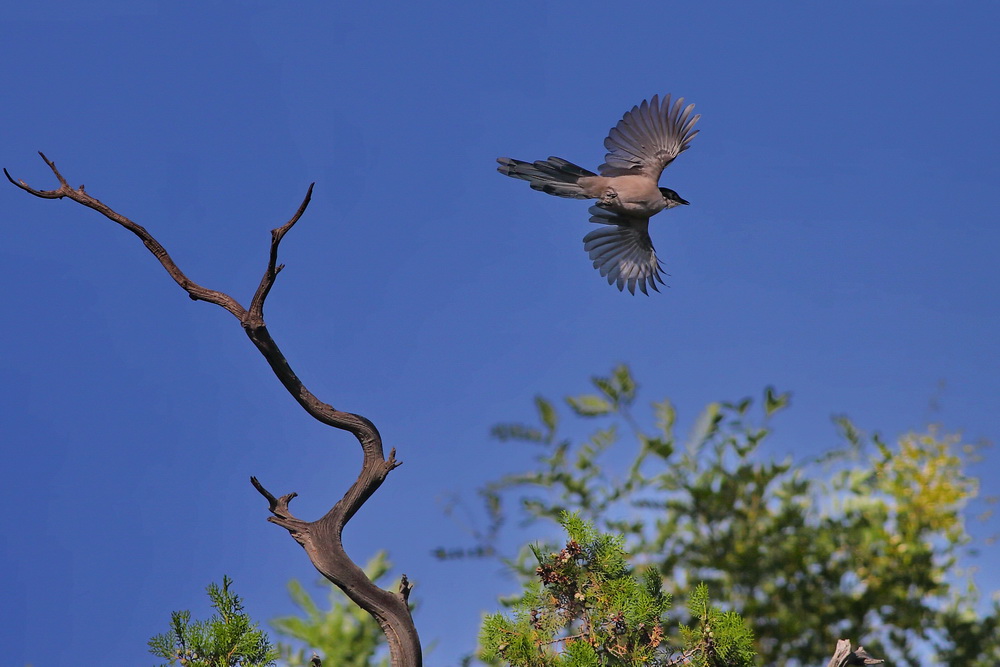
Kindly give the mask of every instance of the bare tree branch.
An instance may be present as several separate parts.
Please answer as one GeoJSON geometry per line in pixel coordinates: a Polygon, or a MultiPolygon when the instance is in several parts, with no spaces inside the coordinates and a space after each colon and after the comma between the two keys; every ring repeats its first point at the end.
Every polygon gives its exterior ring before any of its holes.
{"type": "Polygon", "coordinates": [[[3,171],[8,180],[21,189],[37,197],[48,199],[60,199],[65,197],[99,212],[108,218],[126,228],[140,238],[144,244],[163,266],[179,286],[186,290],[192,299],[210,302],[224,308],[242,320],[245,315],[245,310],[236,300],[224,293],[205,288],[191,280],[179,269],[162,245],[151,236],[146,229],[114,211],[100,201],[86,193],[83,185],[76,189],[70,187],[53,162],[47,159],[43,153],[38,153],[59,180],[60,186],[57,190],[35,190],[22,181],[15,181],[5,168],[3,171]]]}
{"type": "Polygon", "coordinates": [[[376,619],[386,634],[394,667],[418,667],[422,662],[419,639],[410,614],[408,599],[411,586],[404,574],[399,592],[386,591],[374,584],[346,553],[342,543],[342,529],[363,504],[381,485],[390,471],[399,465],[393,448],[385,459],[380,435],[374,424],[363,416],[338,410],[314,396],[295,374],[266,327],[263,315],[264,303],[283,265],[276,264],[280,242],[302,216],[309,204],[314,184],[310,186],[299,208],[288,222],[272,231],[268,265],[247,310],[229,294],[203,287],[188,278],[174,262],[162,245],[144,228],[87,193],[82,185],[74,190],[51,161],[39,153],[61,185],[56,190],[37,190],[3,172],[8,180],[22,190],[42,199],[68,198],[100,213],[138,236],[178,285],[193,299],[215,304],[227,310],[239,320],[247,335],[264,357],[279,380],[296,401],[315,419],[332,427],[350,432],[358,439],[364,454],[363,465],[358,477],[345,494],[321,519],[309,522],[296,518],[288,508],[296,493],[275,497],[254,477],[250,478],[253,486],[267,499],[272,516],[268,520],[286,529],[305,550],[318,571],[344,591],[346,595],[376,619]]]}

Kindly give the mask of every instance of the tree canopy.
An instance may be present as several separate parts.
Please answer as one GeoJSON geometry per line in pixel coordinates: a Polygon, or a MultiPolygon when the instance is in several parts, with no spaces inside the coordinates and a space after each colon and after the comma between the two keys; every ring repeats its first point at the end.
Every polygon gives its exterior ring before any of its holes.
{"type": "MultiPolygon", "coordinates": [[[[593,392],[566,397],[563,409],[547,398],[536,397],[537,423],[500,423],[492,432],[503,444],[526,443],[537,449],[533,468],[502,477],[481,490],[494,528],[508,519],[511,498],[523,519],[559,521],[566,512],[576,513],[603,531],[621,534],[631,562],[656,568],[670,594],[682,594],[703,581],[722,606],[740,612],[752,626],[761,665],[810,665],[823,663],[839,637],[849,637],[896,665],[944,664],[983,666],[1000,664],[999,604],[982,613],[979,594],[965,565],[971,540],[966,525],[966,509],[980,487],[967,468],[976,448],[935,427],[887,441],[877,435],[866,437],[845,418],[836,418],[842,445],[819,458],[807,461],[769,460],[760,447],[772,432],[771,419],[789,406],[789,395],[768,388],[758,406],[751,399],[708,404],[685,440],[675,433],[676,412],[669,399],[653,403],[654,424],[642,425],[633,414],[638,398],[638,386],[627,366],[619,366],[606,376],[592,378],[593,392]],[[565,436],[563,432],[588,432],[584,437],[565,436]]],[[[531,576],[530,552],[523,550],[516,561],[525,577],[531,576]]]]}

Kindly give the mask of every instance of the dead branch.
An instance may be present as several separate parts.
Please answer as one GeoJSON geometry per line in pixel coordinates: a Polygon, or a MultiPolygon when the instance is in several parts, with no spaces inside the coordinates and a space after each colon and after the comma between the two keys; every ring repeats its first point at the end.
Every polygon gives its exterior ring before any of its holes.
{"type": "Polygon", "coordinates": [[[399,465],[393,448],[385,459],[380,435],[373,423],[362,416],[338,410],[314,396],[295,374],[268,331],[263,316],[264,303],[283,265],[277,265],[278,245],[304,213],[310,201],[314,183],[310,185],[301,205],[288,222],[272,231],[268,265],[247,309],[228,294],[206,288],[188,278],[174,262],[162,245],[144,228],[87,193],[83,186],[73,189],[56,167],[44,154],[39,153],[59,182],[59,189],[38,191],[20,180],[15,181],[4,168],[4,173],[10,182],[26,192],[43,199],[68,199],[95,210],[138,236],[178,285],[194,300],[206,301],[222,307],[238,319],[247,335],[264,357],[279,380],[296,401],[315,419],[332,427],[350,432],[358,439],[364,454],[363,465],[358,477],[341,499],[320,519],[310,522],[296,518],[287,507],[296,494],[292,493],[276,498],[253,476],[252,485],[267,499],[272,516],[268,520],[286,529],[303,548],[318,571],[345,592],[347,596],[376,619],[387,636],[393,667],[417,667],[422,664],[421,647],[408,605],[410,585],[404,574],[399,592],[386,591],[374,584],[346,553],[342,544],[342,529],[364,503],[380,486],[390,471],[399,465]]]}

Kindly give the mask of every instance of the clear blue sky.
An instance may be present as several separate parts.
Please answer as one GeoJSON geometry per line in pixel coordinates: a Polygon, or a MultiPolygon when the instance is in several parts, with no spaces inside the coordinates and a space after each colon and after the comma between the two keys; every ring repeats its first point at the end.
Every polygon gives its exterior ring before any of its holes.
{"type": "MultiPolygon", "coordinates": [[[[830,415],[846,412],[863,428],[893,436],[937,420],[973,439],[1000,437],[1000,228],[997,211],[1000,156],[1000,5],[993,3],[899,2],[785,3],[571,2],[433,3],[54,1],[11,3],[0,26],[1,164],[39,188],[55,183],[34,151],[45,150],[71,181],[151,229],[193,279],[247,301],[261,276],[271,229],[291,216],[311,180],[317,183],[312,207],[282,247],[286,267],[270,297],[267,322],[298,373],[322,400],[372,418],[403,464],[348,527],[346,545],[361,563],[381,547],[417,584],[418,626],[424,642],[438,642],[426,663],[448,666],[473,645],[479,615],[513,587],[493,563],[438,564],[429,551],[464,542],[461,530],[441,513],[442,498],[524,466],[528,453],[500,448],[486,436],[495,421],[529,418],[535,393],[557,396],[583,389],[588,377],[623,361],[632,365],[648,400],[672,396],[688,425],[706,402],[757,395],[767,383],[794,392],[794,407],[779,420],[770,454],[809,456],[837,443],[830,415]],[[611,289],[590,266],[580,239],[591,229],[585,203],[548,197],[495,173],[494,158],[560,156],[594,169],[603,159],[605,133],[632,104],[666,91],[698,104],[701,133],[662,179],[693,204],[656,217],[652,232],[672,288],[648,298],[611,289]]],[[[283,391],[228,312],[187,298],[131,234],[69,201],[44,202],[0,183],[6,289],[0,293],[2,480],[6,508],[0,521],[0,640],[6,665],[152,665],[144,644],[178,608],[205,614],[203,588],[228,572],[259,619],[290,612],[284,582],[316,577],[301,548],[266,519],[266,506],[246,480],[253,473],[275,493],[300,492],[293,508],[306,519],[323,513],[354,478],[361,457],[353,438],[312,423],[283,391]]],[[[976,470],[995,494],[999,454],[993,450],[976,470]]],[[[988,547],[979,562],[988,570],[1000,562],[988,547]]]]}

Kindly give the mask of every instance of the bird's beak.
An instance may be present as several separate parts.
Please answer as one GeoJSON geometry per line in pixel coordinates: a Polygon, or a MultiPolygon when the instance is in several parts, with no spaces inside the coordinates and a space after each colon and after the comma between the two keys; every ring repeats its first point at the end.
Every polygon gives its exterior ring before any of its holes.
{"type": "Polygon", "coordinates": [[[683,199],[679,198],[678,199],[680,204],[687,205],[689,205],[689,202],[683,199]]]}

